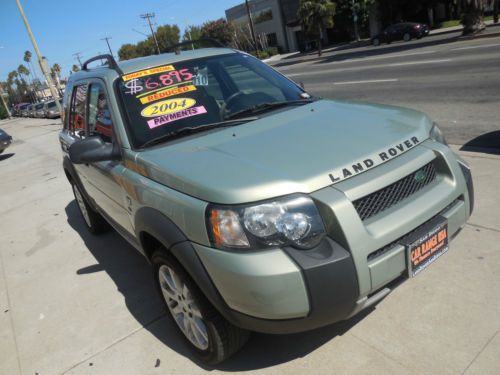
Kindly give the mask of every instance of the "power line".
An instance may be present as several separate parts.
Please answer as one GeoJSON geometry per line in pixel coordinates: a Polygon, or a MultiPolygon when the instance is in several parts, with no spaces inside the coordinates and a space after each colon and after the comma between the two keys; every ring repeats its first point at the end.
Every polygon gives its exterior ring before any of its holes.
{"type": "Polygon", "coordinates": [[[108,47],[109,51],[111,55],[112,57],[113,55],[113,54],[112,50],[110,46],[109,39],[112,39],[112,37],[103,37],[105,38],[101,38],[101,40],[105,40],[108,47]]]}
{"type": "Polygon", "coordinates": [[[146,13],[141,15],[140,14],[140,18],[145,19],[147,19],[152,35],[156,46],[157,52],[159,54],[161,53],[160,50],[156,36],[155,31],[154,33],[153,27],[150,19],[155,17],[155,14],[153,13],[146,13]]]}

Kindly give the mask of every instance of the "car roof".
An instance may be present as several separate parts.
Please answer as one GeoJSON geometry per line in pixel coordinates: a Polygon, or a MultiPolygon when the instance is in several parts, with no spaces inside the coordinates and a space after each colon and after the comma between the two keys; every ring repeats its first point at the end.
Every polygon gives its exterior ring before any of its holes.
{"type": "MultiPolygon", "coordinates": [[[[181,51],[179,54],[171,53],[165,53],[158,55],[154,55],[117,62],[118,66],[124,74],[130,73],[166,64],[174,64],[178,62],[194,59],[206,57],[236,53],[236,50],[228,48],[205,48],[201,49],[181,51]]],[[[118,74],[115,70],[110,68],[107,66],[102,66],[79,71],[70,76],[70,80],[76,80],[95,77],[100,77],[115,78],[118,74]]]]}

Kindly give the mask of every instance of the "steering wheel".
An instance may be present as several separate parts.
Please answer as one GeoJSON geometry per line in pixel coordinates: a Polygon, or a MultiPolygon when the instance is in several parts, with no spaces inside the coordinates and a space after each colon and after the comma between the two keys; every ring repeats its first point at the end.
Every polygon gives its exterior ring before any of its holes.
{"type": "Polygon", "coordinates": [[[222,106],[220,110],[220,116],[223,120],[227,114],[228,110],[227,110],[230,105],[230,103],[240,96],[245,95],[243,92],[239,91],[229,96],[222,106]]]}

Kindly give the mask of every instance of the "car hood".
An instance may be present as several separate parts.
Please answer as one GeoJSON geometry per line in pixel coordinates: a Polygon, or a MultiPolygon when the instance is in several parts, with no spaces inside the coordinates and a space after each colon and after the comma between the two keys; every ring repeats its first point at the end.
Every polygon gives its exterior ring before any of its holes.
{"type": "Polygon", "coordinates": [[[137,153],[135,159],[136,170],[153,180],[184,193],[209,202],[231,204],[256,201],[297,192],[308,193],[353,177],[390,160],[427,139],[432,124],[427,116],[419,112],[397,107],[323,100],[319,100],[310,104],[276,112],[246,124],[191,136],[137,153]]]}

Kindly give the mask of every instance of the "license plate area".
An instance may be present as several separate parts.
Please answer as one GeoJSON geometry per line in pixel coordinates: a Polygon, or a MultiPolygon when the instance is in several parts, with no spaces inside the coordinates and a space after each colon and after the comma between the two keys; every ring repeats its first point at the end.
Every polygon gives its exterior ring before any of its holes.
{"type": "Polygon", "coordinates": [[[409,277],[415,277],[449,249],[448,240],[448,226],[447,219],[441,216],[437,216],[400,241],[401,245],[405,246],[406,250],[408,274],[409,277]]]}

